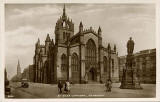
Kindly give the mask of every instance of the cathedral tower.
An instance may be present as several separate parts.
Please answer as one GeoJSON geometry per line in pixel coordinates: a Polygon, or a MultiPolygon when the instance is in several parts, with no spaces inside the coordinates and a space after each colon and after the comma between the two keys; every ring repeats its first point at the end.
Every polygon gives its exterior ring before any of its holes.
{"type": "Polygon", "coordinates": [[[57,44],[61,43],[65,43],[67,41],[67,37],[71,38],[74,34],[74,24],[73,24],[71,19],[68,18],[70,17],[67,17],[65,6],[64,4],[63,13],[63,14],[58,20],[55,27],[55,37],[56,41],[54,42],[57,44]]]}

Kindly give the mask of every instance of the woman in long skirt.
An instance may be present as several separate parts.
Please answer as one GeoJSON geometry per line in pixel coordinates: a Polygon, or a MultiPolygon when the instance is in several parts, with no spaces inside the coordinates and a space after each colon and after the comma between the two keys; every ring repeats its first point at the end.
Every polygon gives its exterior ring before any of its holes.
{"type": "Polygon", "coordinates": [[[67,91],[68,89],[67,93],[70,93],[70,82],[68,81],[66,82],[67,86],[67,91]]]}

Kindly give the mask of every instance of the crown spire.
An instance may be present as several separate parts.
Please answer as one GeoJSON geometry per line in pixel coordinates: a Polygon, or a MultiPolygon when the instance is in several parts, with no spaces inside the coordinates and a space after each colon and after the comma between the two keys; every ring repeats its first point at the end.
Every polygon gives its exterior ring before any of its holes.
{"type": "Polygon", "coordinates": [[[64,18],[66,16],[65,9],[65,5],[64,3],[63,14],[64,18]]]}

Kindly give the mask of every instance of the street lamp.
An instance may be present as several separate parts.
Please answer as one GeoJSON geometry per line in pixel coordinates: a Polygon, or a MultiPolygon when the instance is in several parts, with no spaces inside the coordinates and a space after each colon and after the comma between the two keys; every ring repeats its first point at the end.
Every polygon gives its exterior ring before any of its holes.
{"type": "Polygon", "coordinates": [[[108,51],[109,63],[109,80],[111,80],[111,48],[109,43],[108,46],[108,51]]]}
{"type": "Polygon", "coordinates": [[[67,32],[67,79],[69,82],[69,57],[70,53],[69,48],[70,44],[69,43],[69,38],[70,36],[67,32]]]}

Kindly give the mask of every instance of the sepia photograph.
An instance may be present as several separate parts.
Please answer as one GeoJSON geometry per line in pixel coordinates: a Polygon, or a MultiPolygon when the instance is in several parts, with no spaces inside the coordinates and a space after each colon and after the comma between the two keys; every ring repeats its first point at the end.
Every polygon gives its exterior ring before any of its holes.
{"type": "Polygon", "coordinates": [[[64,3],[42,4],[18,4],[5,4],[5,49],[4,90],[5,99],[38,99],[43,98],[47,99],[82,98],[156,98],[156,5],[153,3],[97,3],[64,3]]]}

